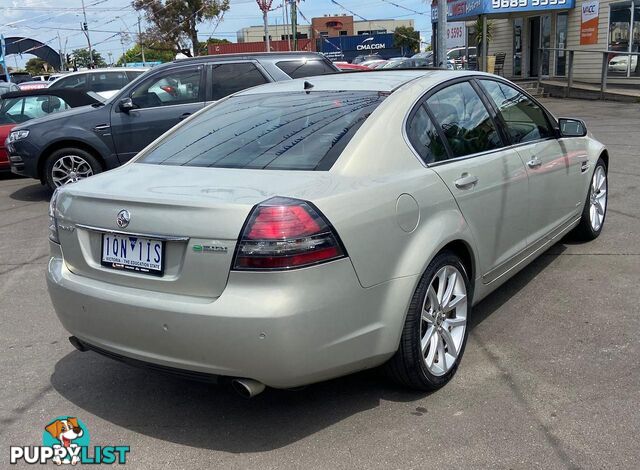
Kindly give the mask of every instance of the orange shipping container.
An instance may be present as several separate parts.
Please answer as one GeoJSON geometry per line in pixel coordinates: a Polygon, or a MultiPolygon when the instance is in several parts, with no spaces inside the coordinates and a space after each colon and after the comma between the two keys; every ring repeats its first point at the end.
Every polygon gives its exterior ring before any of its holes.
{"type": "MultiPolygon", "coordinates": [[[[265,42],[246,42],[244,43],[214,44],[208,44],[208,51],[209,55],[239,53],[265,52],[265,42]]],[[[287,40],[279,40],[275,41],[271,41],[270,44],[272,52],[278,52],[289,51],[289,44],[287,40]]],[[[298,51],[312,51],[315,49],[312,39],[298,39],[298,51]]]]}

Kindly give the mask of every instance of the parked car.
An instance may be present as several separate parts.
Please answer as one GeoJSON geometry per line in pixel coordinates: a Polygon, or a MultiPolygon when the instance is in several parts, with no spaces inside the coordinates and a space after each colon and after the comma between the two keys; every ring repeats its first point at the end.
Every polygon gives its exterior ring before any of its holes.
{"type": "Polygon", "coordinates": [[[49,81],[50,75],[48,74],[44,74],[46,75],[40,75],[34,76],[30,79],[33,81],[49,81]]]}
{"type": "MultiPolygon", "coordinates": [[[[89,95],[85,93],[71,90],[42,90],[18,91],[1,94],[0,99],[0,171],[9,170],[10,166],[5,142],[11,131],[15,126],[36,118],[75,107],[99,103],[99,97],[89,95]]],[[[0,91],[4,85],[0,82],[0,91]]]]}
{"type": "Polygon", "coordinates": [[[18,83],[18,87],[23,91],[28,91],[40,89],[47,88],[47,82],[39,81],[26,81],[18,83]]]}
{"type": "Polygon", "coordinates": [[[451,49],[447,52],[447,60],[452,64],[454,69],[464,69],[469,59],[473,60],[477,59],[477,47],[459,47],[451,49]],[[468,48],[468,59],[466,54],[468,48]]]}
{"type": "Polygon", "coordinates": [[[377,58],[379,59],[368,60],[355,65],[359,65],[367,67],[371,69],[385,64],[389,61],[385,59],[381,59],[377,58]]]}
{"type": "Polygon", "coordinates": [[[9,82],[0,81],[0,96],[6,93],[16,91],[20,91],[20,90],[19,86],[13,83],[9,82]]]}
{"type": "Polygon", "coordinates": [[[375,60],[384,60],[379,54],[375,53],[375,54],[360,55],[355,57],[352,61],[353,64],[360,64],[364,62],[375,60]]]}
{"type": "Polygon", "coordinates": [[[69,73],[49,83],[48,87],[52,89],[63,89],[63,88],[94,92],[106,99],[110,98],[126,85],[147,71],[149,68],[107,68],[103,69],[94,69],[69,73]]]}
{"type": "MultiPolygon", "coordinates": [[[[159,136],[181,121],[210,103],[243,89],[264,83],[339,71],[329,60],[317,53],[286,53],[229,54],[183,59],[155,67],[142,77],[127,86],[102,106],[69,111],[62,116],[50,116],[29,122],[16,137],[9,147],[12,157],[12,172],[39,179],[53,188],[99,172],[119,166],[130,159],[159,136]],[[89,170],[81,174],[68,164],[70,160],[89,170]],[[67,174],[61,173],[66,168],[67,174]]],[[[69,78],[65,77],[55,81],[53,85],[69,78]]],[[[51,85],[48,90],[59,89],[51,85]]]]}
{"type": "MultiPolygon", "coordinates": [[[[608,68],[609,72],[627,73],[629,66],[629,56],[623,55],[618,55],[611,58],[608,63],[608,68]]],[[[634,55],[631,58],[631,62],[630,71],[634,73],[636,72],[638,63],[638,56],[634,55]]]]}
{"type": "Polygon", "coordinates": [[[32,81],[32,78],[30,74],[26,72],[13,72],[9,74],[12,82],[16,84],[21,84],[19,83],[25,82],[32,81]]]}
{"type": "Polygon", "coordinates": [[[386,64],[382,67],[383,69],[392,68],[423,68],[432,67],[428,59],[414,58],[402,58],[404,59],[391,60],[386,64]]]}
{"type": "Polygon", "coordinates": [[[292,388],[384,364],[397,382],[420,391],[440,388],[454,376],[465,350],[473,306],[571,230],[586,240],[600,236],[606,215],[608,150],[588,135],[583,121],[554,117],[516,85],[494,75],[464,72],[392,70],[361,74],[339,74],[271,84],[246,90],[214,105],[165,134],[128,165],[55,191],[50,206],[50,259],[47,265],[47,280],[54,309],[77,349],[194,377],[223,377],[250,397],[267,387],[292,388]]]}
{"type": "Polygon", "coordinates": [[[342,71],[366,71],[370,70],[370,68],[366,66],[357,64],[351,64],[347,62],[334,62],[333,64],[339,69],[342,71]]]}

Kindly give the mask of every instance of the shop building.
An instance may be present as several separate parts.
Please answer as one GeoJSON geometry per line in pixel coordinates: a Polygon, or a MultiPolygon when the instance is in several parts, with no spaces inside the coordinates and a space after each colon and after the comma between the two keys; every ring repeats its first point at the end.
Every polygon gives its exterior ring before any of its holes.
{"type": "MultiPolygon", "coordinates": [[[[536,79],[541,72],[543,78],[564,79],[568,74],[568,50],[573,50],[573,80],[598,84],[601,80],[603,65],[606,69],[608,83],[640,83],[640,70],[637,56],[622,55],[623,52],[638,52],[640,43],[640,0],[622,2],[613,0],[455,0],[448,2],[448,21],[466,21],[469,32],[467,40],[469,45],[476,45],[475,20],[480,17],[486,18],[492,34],[487,49],[488,56],[505,53],[504,76],[515,79],[536,79]]],[[[435,22],[437,17],[437,9],[434,5],[432,14],[435,22]]]]}

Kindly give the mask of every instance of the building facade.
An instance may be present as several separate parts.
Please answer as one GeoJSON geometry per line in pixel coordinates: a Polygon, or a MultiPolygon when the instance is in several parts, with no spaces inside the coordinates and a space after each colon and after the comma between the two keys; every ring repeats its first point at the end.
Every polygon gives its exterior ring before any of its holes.
{"type": "Polygon", "coordinates": [[[637,56],[626,56],[622,52],[638,52],[640,43],[640,0],[629,1],[609,0],[458,0],[449,2],[448,21],[466,20],[471,32],[468,42],[475,46],[474,20],[481,16],[487,18],[490,31],[488,49],[488,56],[505,52],[504,75],[511,78],[520,79],[537,78],[541,72],[543,77],[565,79],[568,73],[568,52],[560,49],[574,50],[573,75],[574,80],[590,83],[600,83],[603,66],[606,70],[608,83],[620,83],[635,82],[640,76],[640,71],[637,56]],[[539,49],[543,48],[542,56],[539,49]]]}
{"type": "MultiPolygon", "coordinates": [[[[321,37],[331,37],[393,33],[398,26],[414,27],[414,19],[405,20],[381,19],[366,21],[355,21],[352,15],[326,15],[322,17],[311,18],[311,25],[297,24],[298,39],[306,38],[317,39],[321,37]]],[[[259,42],[265,40],[264,25],[241,28],[237,33],[237,42],[259,42]]],[[[270,39],[275,40],[285,40],[292,35],[291,25],[278,22],[274,16],[275,24],[269,24],[268,28],[270,39]]]]}

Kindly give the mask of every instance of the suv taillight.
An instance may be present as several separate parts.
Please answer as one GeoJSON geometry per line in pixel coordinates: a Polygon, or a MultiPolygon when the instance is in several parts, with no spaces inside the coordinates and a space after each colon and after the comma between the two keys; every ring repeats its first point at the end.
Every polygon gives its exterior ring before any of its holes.
{"type": "Polygon", "coordinates": [[[345,257],[346,253],[334,229],[319,211],[311,203],[301,200],[279,197],[275,197],[255,206],[250,214],[241,234],[234,258],[233,270],[283,270],[308,266],[345,257]]]}

